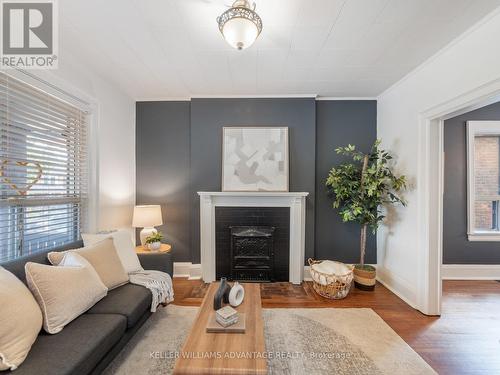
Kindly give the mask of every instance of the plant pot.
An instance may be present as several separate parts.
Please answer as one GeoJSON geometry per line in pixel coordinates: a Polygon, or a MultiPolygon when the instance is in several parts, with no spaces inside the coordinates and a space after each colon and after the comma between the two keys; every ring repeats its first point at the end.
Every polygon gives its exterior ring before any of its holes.
{"type": "Polygon", "coordinates": [[[362,266],[358,264],[356,264],[353,271],[354,275],[354,283],[355,287],[361,290],[369,291],[373,291],[375,287],[376,281],[376,271],[375,267],[367,265],[362,266]]]}
{"type": "Polygon", "coordinates": [[[159,250],[161,246],[161,242],[157,241],[157,242],[147,244],[148,249],[152,251],[157,251],[159,250]]]}

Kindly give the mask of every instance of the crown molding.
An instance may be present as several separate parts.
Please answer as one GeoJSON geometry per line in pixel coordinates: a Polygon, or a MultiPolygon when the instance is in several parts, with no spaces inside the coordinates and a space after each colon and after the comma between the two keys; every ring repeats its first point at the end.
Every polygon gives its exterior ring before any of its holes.
{"type": "Polygon", "coordinates": [[[165,101],[173,101],[171,102],[180,101],[191,101],[191,97],[139,97],[134,99],[137,102],[146,102],[165,101]]]}
{"type": "Polygon", "coordinates": [[[292,94],[286,95],[282,94],[276,95],[196,95],[189,97],[139,97],[134,100],[138,102],[171,101],[171,102],[180,101],[190,101],[193,99],[257,99],[255,98],[267,99],[282,98],[280,99],[295,98],[313,98],[318,101],[353,101],[357,100],[361,101],[372,100],[377,100],[377,97],[346,97],[324,96],[319,96],[315,94],[292,94]]]}
{"type": "Polygon", "coordinates": [[[324,96],[319,96],[315,99],[318,101],[343,101],[341,100],[350,101],[360,100],[358,101],[367,100],[377,100],[377,97],[344,97],[324,96]]]}
{"type": "Polygon", "coordinates": [[[234,98],[239,99],[239,98],[243,99],[258,98],[317,98],[318,94],[264,94],[262,95],[195,95],[191,96],[191,99],[202,99],[206,98],[223,99],[229,99],[234,98]]]}

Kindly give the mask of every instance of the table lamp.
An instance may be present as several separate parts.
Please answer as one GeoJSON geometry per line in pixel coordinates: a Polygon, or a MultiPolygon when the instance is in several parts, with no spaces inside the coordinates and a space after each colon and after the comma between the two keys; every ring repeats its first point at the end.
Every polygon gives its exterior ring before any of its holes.
{"type": "Polygon", "coordinates": [[[147,237],[157,232],[157,230],[153,227],[163,224],[162,217],[161,209],[160,205],[139,205],[134,207],[133,220],[132,226],[138,228],[142,227],[143,228],[140,233],[140,237],[141,245],[144,246],[146,241],[147,237]]]}

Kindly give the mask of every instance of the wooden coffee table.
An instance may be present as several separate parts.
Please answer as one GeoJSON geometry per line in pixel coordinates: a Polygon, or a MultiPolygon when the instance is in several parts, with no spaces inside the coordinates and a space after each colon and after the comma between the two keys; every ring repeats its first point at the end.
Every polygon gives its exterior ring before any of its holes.
{"type": "Polygon", "coordinates": [[[261,306],[260,287],[259,283],[250,283],[242,284],[245,290],[244,302],[236,308],[238,312],[244,312],[246,316],[246,333],[206,333],[206,327],[209,316],[213,311],[213,298],[219,283],[212,283],[209,288],[204,299],[194,324],[179,355],[173,373],[178,375],[195,374],[267,374],[267,364],[264,356],[265,346],[261,306]],[[236,358],[239,354],[240,358],[236,358]]]}

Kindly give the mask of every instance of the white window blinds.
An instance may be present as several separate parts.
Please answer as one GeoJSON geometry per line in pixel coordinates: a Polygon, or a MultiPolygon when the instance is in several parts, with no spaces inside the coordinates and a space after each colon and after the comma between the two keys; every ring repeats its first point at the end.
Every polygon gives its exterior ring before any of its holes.
{"type": "Polygon", "coordinates": [[[79,239],[86,215],[87,169],[87,113],[55,97],[0,72],[0,262],[39,251],[47,250],[79,239]]]}

